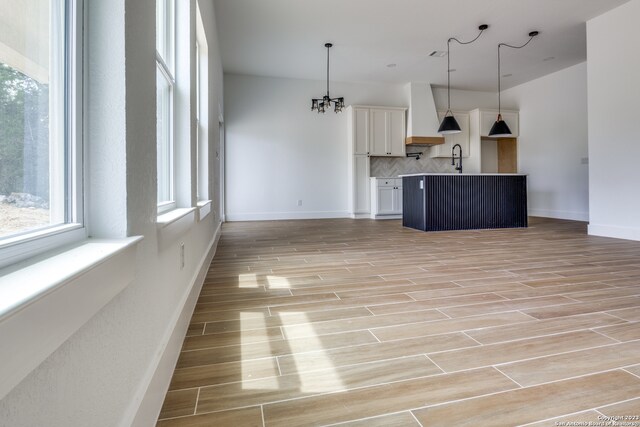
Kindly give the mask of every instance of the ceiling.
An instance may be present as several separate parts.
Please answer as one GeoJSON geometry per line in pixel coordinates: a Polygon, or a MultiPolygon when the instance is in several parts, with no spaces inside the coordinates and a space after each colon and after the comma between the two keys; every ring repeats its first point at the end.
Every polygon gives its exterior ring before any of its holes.
{"type": "Polygon", "coordinates": [[[446,57],[437,58],[428,56],[434,49],[446,51],[448,38],[453,36],[467,42],[478,34],[477,25],[490,24],[489,28],[475,44],[463,46],[451,43],[452,88],[491,91],[497,88],[497,45],[501,42],[518,45],[527,42],[529,31],[538,30],[541,34],[522,50],[502,48],[502,74],[512,74],[502,79],[503,88],[509,88],[586,60],[586,21],[622,4],[629,0],[214,0],[220,38],[223,67],[227,73],[320,80],[326,79],[326,42],[334,42],[331,52],[331,81],[402,83],[413,81],[425,81],[437,86],[447,86],[446,57]]]}

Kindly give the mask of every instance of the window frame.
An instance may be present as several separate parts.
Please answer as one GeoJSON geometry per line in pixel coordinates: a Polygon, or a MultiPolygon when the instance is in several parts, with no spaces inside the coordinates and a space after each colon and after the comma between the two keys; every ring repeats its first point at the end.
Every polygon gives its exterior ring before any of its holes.
{"type": "MultiPolygon", "coordinates": [[[[162,34],[164,47],[167,51],[167,58],[163,58],[163,53],[158,50],[158,39],[160,36],[160,28],[156,28],[156,72],[161,74],[168,84],[169,88],[169,145],[168,149],[169,161],[169,171],[156,170],[157,187],[160,181],[160,174],[168,171],[169,193],[169,200],[160,202],[157,202],[157,214],[161,215],[177,208],[176,196],[175,192],[176,184],[176,151],[175,124],[176,120],[175,107],[175,98],[176,80],[175,76],[176,38],[176,7],[175,0],[162,0],[163,4],[169,9],[168,18],[166,9],[163,14],[164,22],[165,26],[162,34]]],[[[158,14],[157,5],[159,5],[156,0],[156,15],[158,14]]],[[[157,15],[156,23],[160,22],[157,15]]],[[[156,143],[159,136],[160,135],[156,135],[156,143]]]]}
{"type": "Polygon", "coordinates": [[[208,74],[209,68],[209,51],[200,9],[199,5],[196,1],[195,61],[196,77],[196,91],[196,159],[195,163],[196,175],[196,202],[198,206],[210,200],[211,194],[209,186],[210,173],[209,166],[210,149],[209,146],[209,99],[210,95],[209,90],[208,74]]]}
{"type": "Polygon", "coordinates": [[[86,80],[84,61],[84,36],[83,31],[85,19],[84,0],[61,0],[64,4],[64,36],[62,40],[64,51],[63,89],[64,113],[59,125],[63,127],[64,156],[60,164],[50,165],[49,176],[54,175],[56,168],[63,168],[64,184],[64,223],[46,226],[36,229],[16,233],[0,239],[0,269],[55,249],[87,238],[84,214],[84,152],[83,147],[84,117],[83,113],[84,99],[83,85],[86,80]]]}

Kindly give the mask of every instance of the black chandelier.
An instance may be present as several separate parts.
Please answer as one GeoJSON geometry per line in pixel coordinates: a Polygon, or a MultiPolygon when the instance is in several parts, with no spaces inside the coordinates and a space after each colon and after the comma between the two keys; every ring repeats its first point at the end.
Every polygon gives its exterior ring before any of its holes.
{"type": "Polygon", "coordinates": [[[329,49],[333,46],[332,43],[327,43],[324,45],[327,49],[327,90],[326,95],[319,99],[312,99],[312,111],[317,110],[318,113],[325,113],[326,110],[331,108],[331,104],[334,103],[334,109],[335,113],[341,112],[344,107],[344,97],[334,98],[330,98],[329,87],[329,49]]]}
{"type": "Polygon", "coordinates": [[[476,41],[489,26],[485,24],[478,26],[480,33],[472,40],[468,42],[463,42],[453,37],[448,39],[447,44],[447,87],[448,105],[447,110],[438,130],[438,133],[445,135],[450,134],[460,133],[461,129],[451,110],[450,83],[450,75],[451,71],[450,64],[450,45],[453,40],[462,45],[470,44],[476,41]]]}
{"type": "Polygon", "coordinates": [[[500,48],[504,46],[515,49],[521,49],[528,45],[539,33],[538,31],[533,31],[528,34],[530,38],[527,42],[520,46],[515,46],[504,43],[500,43],[498,46],[498,98],[499,104],[498,115],[496,121],[491,128],[488,136],[498,138],[512,136],[512,133],[506,122],[503,119],[501,115],[501,63],[500,48]]]}

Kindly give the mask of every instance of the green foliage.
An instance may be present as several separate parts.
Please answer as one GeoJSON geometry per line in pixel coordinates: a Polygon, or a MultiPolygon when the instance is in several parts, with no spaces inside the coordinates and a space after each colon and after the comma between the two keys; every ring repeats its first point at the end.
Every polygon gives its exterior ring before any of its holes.
{"type": "Polygon", "coordinates": [[[7,65],[0,62],[0,194],[8,195],[12,192],[28,192],[48,199],[48,86],[39,83],[7,65]]]}

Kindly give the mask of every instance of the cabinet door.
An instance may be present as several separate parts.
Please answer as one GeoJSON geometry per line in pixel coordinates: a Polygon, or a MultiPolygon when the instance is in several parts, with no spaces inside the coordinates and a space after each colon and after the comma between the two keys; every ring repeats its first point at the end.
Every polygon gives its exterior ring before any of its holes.
{"type": "Polygon", "coordinates": [[[369,157],[366,155],[356,155],[353,160],[354,162],[354,198],[353,196],[354,204],[353,209],[355,213],[370,213],[370,186],[369,157]]]}
{"type": "Polygon", "coordinates": [[[390,155],[394,156],[405,157],[405,138],[406,134],[405,125],[405,112],[401,110],[390,110],[388,113],[389,130],[388,135],[387,148],[390,155]]]}
{"type": "Polygon", "coordinates": [[[369,109],[359,108],[353,108],[354,138],[354,154],[359,155],[365,155],[369,154],[369,134],[370,130],[369,119],[369,109]]]}
{"type": "Polygon", "coordinates": [[[513,138],[514,137],[518,137],[519,135],[519,113],[513,112],[505,112],[502,114],[503,118],[509,127],[512,133],[513,138]]]}
{"type": "Polygon", "coordinates": [[[403,193],[403,189],[401,185],[397,186],[394,192],[394,203],[393,210],[395,214],[402,214],[403,201],[402,197],[403,193]]]}
{"type": "Polygon", "coordinates": [[[388,155],[387,146],[388,133],[387,118],[387,111],[382,109],[371,109],[370,112],[370,136],[369,140],[370,144],[370,155],[375,156],[384,156],[388,155]]]}
{"type": "Polygon", "coordinates": [[[392,186],[378,186],[377,200],[378,202],[377,209],[377,213],[381,215],[390,214],[394,214],[395,200],[395,193],[397,190],[392,186]]]}

